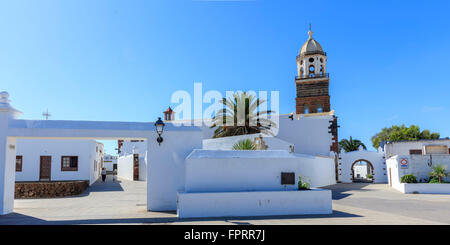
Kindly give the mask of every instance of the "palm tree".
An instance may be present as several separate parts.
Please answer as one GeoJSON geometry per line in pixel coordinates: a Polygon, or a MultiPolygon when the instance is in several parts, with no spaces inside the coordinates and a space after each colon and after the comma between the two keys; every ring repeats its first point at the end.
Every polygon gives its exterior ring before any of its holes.
{"type": "Polygon", "coordinates": [[[449,172],[446,172],[446,166],[440,165],[435,165],[437,166],[433,166],[433,170],[430,174],[431,177],[434,178],[438,178],[439,183],[442,183],[442,179],[447,176],[449,176],[449,172]]]}
{"type": "Polygon", "coordinates": [[[345,139],[342,139],[339,143],[340,148],[343,149],[344,149],[345,152],[349,152],[358,150],[359,146],[361,146],[365,149],[367,149],[366,147],[360,140],[354,139],[352,139],[351,135],[349,140],[345,139]]]}
{"type": "Polygon", "coordinates": [[[267,116],[274,112],[270,110],[258,111],[259,106],[266,102],[266,100],[261,100],[250,94],[245,93],[236,93],[227,99],[223,97],[223,102],[224,108],[217,111],[212,120],[212,128],[218,127],[214,132],[213,138],[250,134],[263,133],[273,135],[270,128],[278,126],[274,122],[262,116],[267,116]]]}

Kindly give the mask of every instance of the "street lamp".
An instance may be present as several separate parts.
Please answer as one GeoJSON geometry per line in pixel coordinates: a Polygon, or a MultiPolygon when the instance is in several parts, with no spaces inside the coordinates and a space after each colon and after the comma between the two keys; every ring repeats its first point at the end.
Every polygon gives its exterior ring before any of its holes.
{"type": "Polygon", "coordinates": [[[161,136],[163,132],[165,124],[161,119],[161,117],[158,117],[158,119],[155,123],[154,126],[155,124],[155,129],[158,135],[157,141],[159,145],[163,142],[163,138],[161,136]]]}

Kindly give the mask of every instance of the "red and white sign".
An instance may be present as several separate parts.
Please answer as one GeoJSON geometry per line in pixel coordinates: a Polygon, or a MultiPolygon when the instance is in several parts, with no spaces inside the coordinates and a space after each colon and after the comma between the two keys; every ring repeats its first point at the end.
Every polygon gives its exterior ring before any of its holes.
{"type": "Polygon", "coordinates": [[[408,160],[409,159],[403,158],[400,160],[400,164],[401,168],[408,168],[408,160]]]}

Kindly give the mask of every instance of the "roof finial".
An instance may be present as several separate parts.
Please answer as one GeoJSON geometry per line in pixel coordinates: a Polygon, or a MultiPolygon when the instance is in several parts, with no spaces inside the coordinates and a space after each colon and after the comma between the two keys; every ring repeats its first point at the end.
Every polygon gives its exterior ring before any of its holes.
{"type": "Polygon", "coordinates": [[[311,23],[309,23],[309,32],[308,30],[309,39],[312,39],[312,35],[313,33],[311,29],[313,29],[311,27],[311,23]]]}

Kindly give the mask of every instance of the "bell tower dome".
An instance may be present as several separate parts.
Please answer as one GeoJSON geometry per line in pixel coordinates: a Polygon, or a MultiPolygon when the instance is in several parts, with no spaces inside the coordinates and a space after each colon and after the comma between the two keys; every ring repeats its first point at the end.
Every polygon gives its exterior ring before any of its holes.
{"type": "Polygon", "coordinates": [[[297,75],[295,79],[297,92],[296,101],[296,113],[299,114],[330,112],[329,80],[329,75],[327,72],[327,54],[323,51],[322,46],[313,38],[311,28],[308,33],[309,37],[307,41],[303,45],[296,59],[297,65],[297,75]]]}

